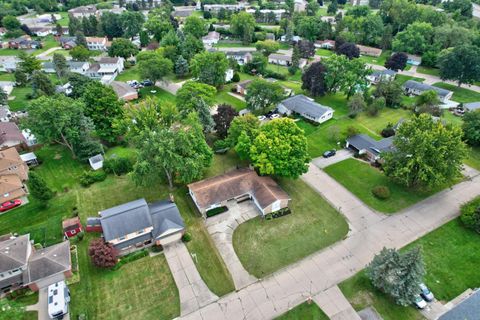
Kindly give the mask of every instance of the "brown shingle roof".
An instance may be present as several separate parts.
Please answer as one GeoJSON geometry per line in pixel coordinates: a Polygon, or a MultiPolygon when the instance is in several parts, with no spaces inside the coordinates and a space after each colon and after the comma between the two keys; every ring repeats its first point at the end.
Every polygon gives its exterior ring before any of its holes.
{"type": "Polygon", "coordinates": [[[6,149],[0,151],[0,172],[1,172],[16,165],[23,165],[23,162],[18,152],[14,147],[6,149]]]}
{"type": "Polygon", "coordinates": [[[261,208],[265,208],[277,200],[286,200],[290,199],[287,193],[281,189],[275,181],[269,177],[259,177],[254,170],[247,169],[234,170],[222,175],[196,182],[188,185],[189,189],[194,195],[197,205],[202,208],[207,208],[213,205],[242,195],[249,194],[254,197],[261,208]]]}
{"type": "Polygon", "coordinates": [[[15,174],[12,174],[8,175],[4,175],[0,176],[0,195],[2,195],[13,192],[13,191],[21,189],[23,186],[23,184],[20,178],[15,174]]]}

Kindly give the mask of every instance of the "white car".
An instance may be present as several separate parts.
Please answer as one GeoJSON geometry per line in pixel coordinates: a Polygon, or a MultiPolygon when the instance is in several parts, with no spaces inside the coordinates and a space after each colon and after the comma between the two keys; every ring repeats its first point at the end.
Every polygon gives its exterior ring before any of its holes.
{"type": "Polygon", "coordinates": [[[266,117],[262,115],[263,116],[259,116],[257,117],[259,121],[263,121],[266,120],[266,117]]]}
{"type": "Polygon", "coordinates": [[[68,305],[70,301],[70,293],[65,281],[61,281],[53,284],[48,287],[48,314],[51,319],[62,319],[64,315],[68,314],[68,305]]]}
{"type": "Polygon", "coordinates": [[[418,309],[423,309],[427,306],[427,302],[419,295],[418,295],[415,297],[414,304],[418,309]]]}
{"type": "Polygon", "coordinates": [[[274,119],[280,118],[281,116],[279,114],[275,113],[271,115],[270,118],[271,119],[273,120],[274,119]]]}
{"type": "Polygon", "coordinates": [[[430,302],[434,300],[434,296],[433,294],[424,283],[421,283],[419,286],[421,291],[420,293],[423,299],[427,301],[428,302],[430,302]]]}

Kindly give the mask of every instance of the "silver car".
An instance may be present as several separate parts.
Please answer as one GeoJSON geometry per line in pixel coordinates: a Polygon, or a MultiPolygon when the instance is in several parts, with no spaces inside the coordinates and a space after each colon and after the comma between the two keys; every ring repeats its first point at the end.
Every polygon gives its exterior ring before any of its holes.
{"type": "Polygon", "coordinates": [[[423,298],[424,299],[428,302],[430,302],[434,300],[434,296],[433,294],[424,283],[421,283],[419,286],[421,291],[420,293],[423,298]]]}

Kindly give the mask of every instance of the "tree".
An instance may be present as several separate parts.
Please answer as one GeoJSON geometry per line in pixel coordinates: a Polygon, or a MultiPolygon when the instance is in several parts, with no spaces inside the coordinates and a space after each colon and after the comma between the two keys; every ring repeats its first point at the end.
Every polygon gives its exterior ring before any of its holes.
{"type": "Polygon", "coordinates": [[[114,248],[112,244],[106,243],[103,239],[99,238],[91,241],[89,245],[88,252],[92,262],[96,267],[101,268],[111,268],[115,266],[118,260],[117,255],[118,257],[118,251],[114,248]]]}
{"type": "Polygon", "coordinates": [[[464,138],[468,144],[472,146],[476,146],[480,145],[480,111],[476,111],[466,112],[463,118],[463,123],[462,127],[464,132],[464,138]]]}
{"type": "Polygon", "coordinates": [[[110,86],[106,86],[96,82],[91,82],[85,86],[82,96],[82,99],[85,105],[84,111],[86,116],[90,118],[95,126],[95,131],[99,138],[109,142],[114,142],[118,136],[118,132],[113,127],[113,123],[121,118],[123,114],[122,107],[123,103],[119,101],[116,94],[110,86]]]}
{"type": "Polygon", "coordinates": [[[21,68],[17,68],[14,73],[15,82],[17,86],[22,87],[26,85],[28,81],[28,79],[27,75],[21,68]]]}
{"type": "Polygon", "coordinates": [[[394,38],[392,46],[394,51],[401,52],[406,52],[412,54],[422,54],[432,45],[433,39],[434,29],[430,23],[420,22],[415,22],[407,26],[405,30],[398,33],[394,38]]]}
{"type": "Polygon", "coordinates": [[[306,40],[301,40],[296,43],[296,46],[298,49],[301,57],[307,59],[313,57],[315,54],[315,47],[313,42],[306,40]]]}
{"type": "Polygon", "coordinates": [[[302,89],[308,90],[311,95],[315,97],[324,95],[326,91],[325,79],[326,67],[320,62],[313,62],[305,71],[302,75],[302,89]]]}
{"type": "Polygon", "coordinates": [[[385,108],[386,104],[386,101],[384,97],[380,97],[380,98],[375,99],[368,104],[367,105],[365,109],[366,112],[371,116],[376,116],[381,110],[385,108]]]}
{"type": "Polygon", "coordinates": [[[205,51],[194,56],[191,62],[191,72],[194,78],[196,78],[201,82],[205,83],[218,88],[222,86],[225,82],[225,74],[227,70],[228,66],[228,60],[223,52],[211,52],[205,51]]]}
{"type": "Polygon", "coordinates": [[[176,104],[178,109],[181,114],[185,116],[190,113],[196,110],[196,107],[199,100],[203,100],[209,108],[214,104],[216,91],[215,87],[206,84],[193,81],[186,81],[183,85],[177,92],[176,97],[176,104]]]}
{"type": "Polygon", "coordinates": [[[132,39],[135,36],[141,32],[143,25],[145,21],[144,15],[140,12],[126,11],[120,15],[120,23],[122,27],[123,31],[123,37],[132,39]]]}
{"type": "Polygon", "coordinates": [[[182,55],[186,60],[190,62],[190,61],[196,54],[204,51],[204,46],[202,41],[189,34],[185,35],[185,40],[180,43],[180,48],[179,48],[182,55]]]}
{"type": "Polygon", "coordinates": [[[396,52],[389,57],[385,63],[385,68],[390,69],[396,71],[400,70],[404,70],[407,64],[407,62],[408,58],[406,54],[402,52],[396,52]]]}
{"type": "Polygon", "coordinates": [[[261,52],[267,57],[271,54],[277,52],[280,48],[280,47],[279,43],[273,40],[267,40],[263,41],[257,41],[256,46],[255,44],[256,50],[257,50],[261,52]]]}
{"type": "Polygon", "coordinates": [[[249,74],[264,74],[268,65],[268,58],[263,55],[257,52],[253,52],[255,53],[252,53],[252,58],[250,62],[246,63],[243,67],[244,72],[248,73],[249,74]]]}
{"type": "Polygon", "coordinates": [[[366,68],[365,63],[358,59],[349,60],[345,55],[334,55],[322,61],[327,69],[325,76],[325,82],[327,90],[331,92],[343,91],[347,96],[348,100],[356,91],[365,91],[368,86],[368,82],[366,76],[371,72],[371,68],[366,68]]]}
{"type": "Polygon", "coordinates": [[[215,123],[215,130],[218,136],[222,139],[226,138],[231,123],[238,114],[238,113],[232,106],[225,104],[220,104],[217,108],[217,113],[213,115],[213,119],[215,123]]]}
{"type": "Polygon", "coordinates": [[[249,152],[249,158],[251,159],[252,165],[258,169],[261,175],[274,175],[282,177],[297,178],[304,173],[308,171],[308,164],[310,160],[307,148],[307,140],[303,130],[299,128],[293,120],[288,118],[281,118],[270,121],[262,126],[261,126],[257,136],[253,139],[249,152]]]}
{"type": "Polygon", "coordinates": [[[75,98],[79,98],[84,95],[83,94],[87,85],[95,81],[95,80],[89,78],[83,75],[76,73],[69,73],[67,79],[70,84],[71,84],[72,88],[72,92],[69,97],[75,98]]]}
{"type": "Polygon", "coordinates": [[[91,133],[94,128],[92,121],[84,115],[84,105],[82,101],[72,99],[62,95],[58,95],[54,97],[41,97],[32,101],[28,109],[29,116],[24,121],[25,127],[30,129],[41,142],[46,143],[56,143],[64,146],[68,148],[75,159],[76,155],[74,146],[91,133]]]}
{"type": "Polygon", "coordinates": [[[350,59],[357,58],[360,56],[360,52],[359,48],[353,43],[347,42],[339,46],[337,50],[336,51],[337,54],[345,55],[346,57],[350,59]]]}
{"type": "Polygon", "coordinates": [[[453,0],[443,4],[446,11],[456,13],[454,12],[458,12],[461,16],[468,18],[472,18],[473,9],[472,2],[469,0],[453,0]]]}
{"type": "Polygon", "coordinates": [[[191,16],[187,17],[184,24],[183,31],[186,34],[190,34],[196,38],[200,38],[206,34],[207,30],[207,28],[204,20],[199,17],[195,16],[191,16]]]}
{"type": "Polygon", "coordinates": [[[440,55],[438,59],[438,65],[440,69],[440,77],[444,80],[452,80],[457,82],[459,87],[463,84],[472,84],[477,81],[480,81],[480,48],[472,45],[460,45],[440,55]]]}
{"type": "Polygon", "coordinates": [[[251,114],[247,114],[241,117],[235,117],[232,121],[228,130],[228,134],[227,141],[229,142],[230,146],[234,147],[238,144],[241,134],[244,133],[248,138],[251,142],[257,135],[258,131],[260,127],[260,122],[257,117],[251,114]]]}
{"type": "Polygon", "coordinates": [[[170,15],[166,12],[160,9],[150,10],[148,18],[144,25],[144,27],[148,32],[151,35],[159,42],[160,42],[164,35],[174,28],[170,20],[170,15]]]}
{"type": "Polygon", "coordinates": [[[359,93],[355,93],[352,97],[348,102],[349,111],[349,115],[353,117],[357,115],[359,113],[366,109],[366,103],[364,99],[363,94],[359,93]]]}
{"type": "Polygon", "coordinates": [[[139,34],[140,42],[141,47],[146,47],[149,43],[150,42],[150,38],[148,34],[145,30],[141,30],[139,34]]]}
{"type": "Polygon", "coordinates": [[[44,179],[34,171],[30,171],[29,173],[29,177],[28,184],[30,194],[35,198],[42,201],[47,201],[51,199],[54,195],[53,191],[49,188],[44,179]]]}
{"type": "Polygon", "coordinates": [[[55,94],[55,87],[51,80],[50,79],[44,72],[40,71],[34,71],[32,75],[32,85],[33,91],[35,96],[39,96],[44,95],[50,96],[55,94]]]}
{"type": "Polygon", "coordinates": [[[83,46],[84,48],[88,48],[86,38],[83,32],[81,31],[77,31],[75,34],[75,38],[76,38],[75,42],[77,45],[78,46],[83,46]]]}
{"type": "Polygon", "coordinates": [[[248,44],[252,42],[255,26],[255,21],[254,17],[250,14],[243,11],[233,15],[230,22],[230,30],[232,34],[241,39],[244,44],[248,44]]]}
{"type": "Polygon", "coordinates": [[[313,0],[309,1],[306,7],[306,12],[308,16],[315,16],[318,11],[320,8],[320,6],[316,0],[313,0]]]}
{"type": "Polygon", "coordinates": [[[42,66],[40,60],[37,59],[34,55],[30,55],[26,53],[22,50],[17,57],[21,60],[18,64],[18,66],[22,71],[28,75],[31,75],[34,71],[39,70],[41,70],[42,66]]]}
{"type": "Polygon", "coordinates": [[[215,123],[212,116],[210,111],[210,107],[204,100],[200,99],[195,104],[195,110],[198,115],[198,118],[202,126],[205,133],[211,132],[215,126],[215,123]]]}
{"type": "Polygon", "coordinates": [[[54,52],[53,58],[53,62],[55,70],[56,73],[59,78],[62,78],[66,76],[66,75],[69,71],[67,62],[65,56],[61,54],[55,53],[54,52]]]}
{"type": "Polygon", "coordinates": [[[310,41],[315,41],[317,38],[319,34],[321,21],[316,17],[310,16],[304,16],[299,18],[295,24],[295,30],[298,35],[310,41]]]}
{"type": "Polygon", "coordinates": [[[432,187],[449,182],[454,178],[460,175],[463,160],[465,156],[466,149],[462,139],[463,134],[460,127],[448,125],[444,125],[439,121],[434,120],[430,115],[422,114],[404,122],[398,129],[393,142],[396,151],[387,152],[382,155],[384,159],[384,163],[383,167],[386,175],[400,183],[409,187],[432,187]]]}
{"type": "Polygon", "coordinates": [[[419,284],[423,282],[423,278],[426,272],[419,247],[415,247],[401,255],[396,249],[389,249],[383,248],[381,252],[377,254],[367,268],[367,275],[370,279],[374,287],[387,294],[393,298],[397,304],[404,306],[409,306],[418,294],[419,288],[419,284]]]}
{"type": "Polygon", "coordinates": [[[140,74],[143,79],[149,79],[155,83],[155,82],[163,80],[165,76],[171,73],[173,69],[173,65],[172,61],[168,59],[163,57],[159,52],[148,51],[144,51],[137,55],[137,61],[138,67],[140,74]]]}
{"type": "Polygon", "coordinates": [[[175,63],[175,70],[174,70],[176,75],[181,78],[181,77],[185,77],[189,72],[189,68],[188,61],[184,59],[182,55],[180,55],[177,59],[175,63]]]}
{"type": "Polygon", "coordinates": [[[423,113],[427,113],[433,116],[438,117],[442,115],[442,111],[439,106],[440,102],[437,92],[433,90],[429,90],[424,92],[416,97],[415,106],[415,113],[419,114],[423,113]]]}
{"type": "Polygon", "coordinates": [[[100,20],[100,24],[104,34],[110,39],[121,37],[124,33],[123,28],[121,17],[122,16],[111,12],[105,12],[101,15],[100,20]]]}
{"type": "Polygon", "coordinates": [[[376,86],[373,95],[376,99],[382,97],[385,99],[386,106],[392,108],[398,108],[402,101],[404,91],[403,90],[401,84],[395,81],[385,80],[381,80],[376,86]]]}
{"type": "Polygon", "coordinates": [[[113,40],[111,45],[108,50],[108,53],[110,57],[122,57],[126,59],[137,54],[139,50],[137,46],[133,44],[130,40],[122,38],[118,38],[113,40]]]}
{"type": "Polygon", "coordinates": [[[76,19],[73,15],[69,14],[69,21],[68,25],[69,35],[73,36],[74,35],[78,32],[76,31],[80,31],[82,30],[82,26],[81,22],[77,17],[76,19]]]}
{"type": "Polygon", "coordinates": [[[80,61],[84,61],[88,60],[90,56],[90,52],[89,51],[86,47],[79,45],[77,45],[77,46],[70,50],[70,52],[69,52],[73,60],[80,61]]]}
{"type": "Polygon", "coordinates": [[[252,111],[257,112],[263,113],[267,112],[283,99],[285,95],[284,89],[278,84],[263,80],[259,79],[255,79],[249,84],[247,93],[245,98],[248,109],[252,111]]]}
{"type": "Polygon", "coordinates": [[[337,0],[333,0],[329,5],[327,8],[327,13],[330,14],[335,14],[337,12],[338,8],[338,4],[337,0]]]}
{"type": "Polygon", "coordinates": [[[2,22],[2,26],[4,26],[8,31],[12,31],[17,30],[21,27],[21,24],[16,17],[10,15],[6,15],[8,16],[3,17],[2,22]]]}

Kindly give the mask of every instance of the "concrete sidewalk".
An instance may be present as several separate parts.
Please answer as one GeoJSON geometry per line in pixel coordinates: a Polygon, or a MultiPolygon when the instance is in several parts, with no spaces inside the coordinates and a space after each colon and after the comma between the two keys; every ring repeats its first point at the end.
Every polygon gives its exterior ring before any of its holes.
{"type": "Polygon", "coordinates": [[[313,299],[326,315],[332,320],[361,320],[360,316],[356,312],[345,297],[341,291],[338,286],[334,286],[320,293],[313,297],[313,299]]]}

